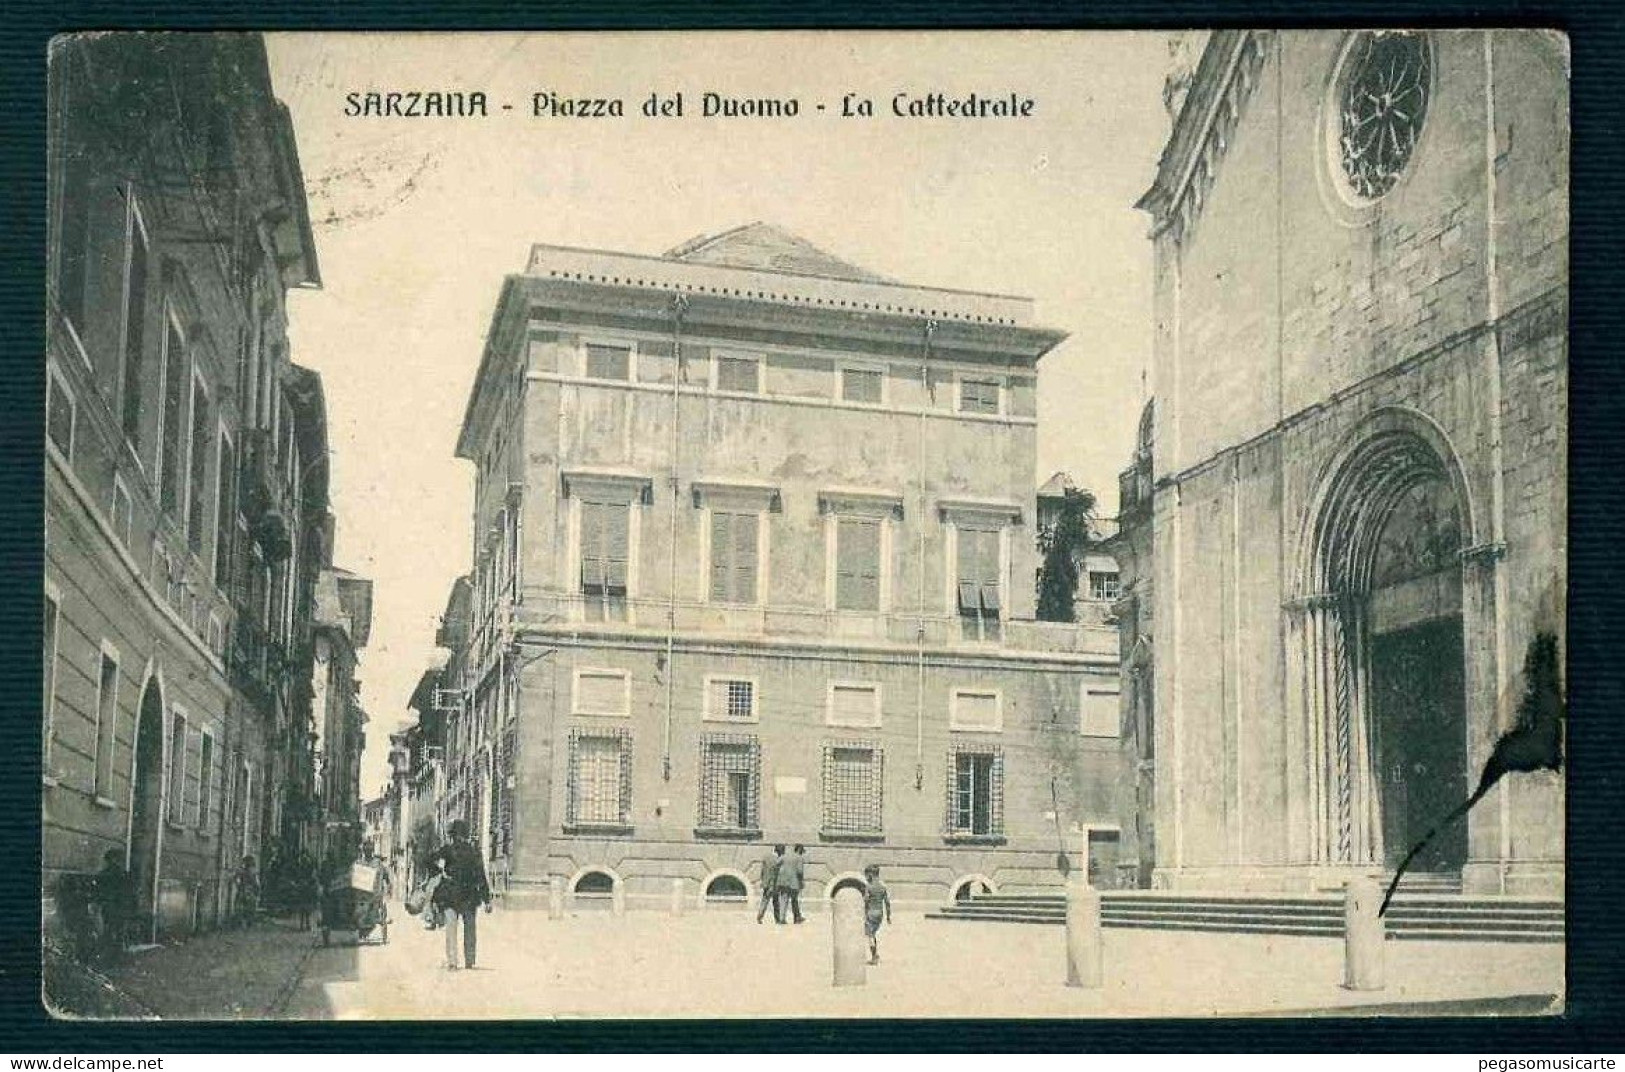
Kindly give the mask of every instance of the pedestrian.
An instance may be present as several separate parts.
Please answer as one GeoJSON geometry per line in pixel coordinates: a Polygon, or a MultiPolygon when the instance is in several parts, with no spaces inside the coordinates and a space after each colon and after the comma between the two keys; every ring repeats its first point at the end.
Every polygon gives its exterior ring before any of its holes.
{"type": "Polygon", "coordinates": [[[776,843],[769,852],[765,854],[761,862],[760,892],[760,902],[756,921],[761,924],[768,909],[771,904],[776,923],[783,923],[783,907],[778,895],[777,881],[786,846],[776,843]]]}
{"type": "MultiPolygon", "coordinates": [[[[805,862],[805,849],[803,845],[796,844],[791,855],[783,860],[780,866],[777,878],[777,883],[782,903],[780,907],[781,914],[787,906],[793,916],[793,923],[798,924],[805,922],[798,899],[804,884],[805,862]]],[[[782,913],[776,922],[784,923],[782,913]]]]}
{"type": "Polygon", "coordinates": [[[878,931],[883,921],[891,923],[891,907],[887,888],[880,878],[879,865],[871,864],[866,867],[864,872],[866,883],[864,891],[865,919],[864,929],[869,942],[871,966],[879,963],[878,946],[878,931]]]}
{"type": "Polygon", "coordinates": [[[458,819],[450,825],[450,842],[433,855],[431,865],[441,873],[441,879],[434,893],[432,903],[441,911],[445,935],[445,967],[450,970],[458,969],[458,931],[462,931],[462,966],[471,969],[476,966],[477,938],[477,911],[482,905],[487,913],[492,909],[492,895],[479,850],[468,842],[469,828],[467,821],[458,819]]]}
{"type": "Polygon", "coordinates": [[[321,879],[315,861],[307,849],[301,849],[295,857],[291,866],[290,882],[292,905],[297,915],[299,929],[302,933],[310,929],[313,914],[318,907],[322,891],[321,879]]]}
{"type": "Polygon", "coordinates": [[[135,914],[135,891],[133,882],[123,863],[123,854],[120,850],[110,849],[104,853],[102,870],[95,876],[94,896],[101,918],[99,950],[102,956],[112,958],[122,953],[130,936],[131,924],[135,914]]]}
{"type": "Polygon", "coordinates": [[[236,885],[235,914],[238,925],[246,928],[252,926],[259,909],[260,886],[256,860],[253,854],[244,856],[235,877],[236,885]]]}

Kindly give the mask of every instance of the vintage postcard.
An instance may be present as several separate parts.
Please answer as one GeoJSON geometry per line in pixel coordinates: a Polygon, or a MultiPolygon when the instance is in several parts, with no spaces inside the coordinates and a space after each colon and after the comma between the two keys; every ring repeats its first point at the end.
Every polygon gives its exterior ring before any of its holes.
{"type": "Polygon", "coordinates": [[[48,1010],[67,1018],[301,1019],[1335,1016],[1548,1013],[1564,1009],[1569,59],[1563,35],[1527,29],[1364,31],[66,34],[51,43],[41,920],[48,1010]]]}

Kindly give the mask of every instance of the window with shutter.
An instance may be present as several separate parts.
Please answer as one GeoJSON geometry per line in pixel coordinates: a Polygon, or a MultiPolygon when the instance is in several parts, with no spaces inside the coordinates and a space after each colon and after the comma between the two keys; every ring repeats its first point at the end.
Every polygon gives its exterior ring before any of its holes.
{"type": "Polygon", "coordinates": [[[836,606],[839,610],[877,612],[880,606],[880,539],[881,523],[879,519],[842,517],[837,523],[836,542],[836,606]]]}
{"type": "Polygon", "coordinates": [[[713,509],[710,516],[710,598],[713,602],[749,604],[757,602],[758,545],[760,518],[758,514],[725,511],[713,509]]]}
{"type": "Polygon", "coordinates": [[[718,390],[748,393],[760,393],[760,361],[752,358],[717,357],[716,362],[716,378],[718,390]]]}
{"type": "Polygon", "coordinates": [[[209,442],[213,431],[213,414],[210,400],[202,381],[194,379],[192,395],[192,420],[189,469],[189,500],[186,525],[188,545],[192,552],[201,556],[204,546],[206,510],[205,496],[206,490],[209,442]]]}
{"type": "Polygon", "coordinates": [[[833,683],[830,687],[828,720],[831,725],[862,727],[878,727],[881,722],[881,694],[879,685],[858,683],[833,683]]]}
{"type": "Polygon", "coordinates": [[[146,362],[145,319],[148,290],[147,281],[149,253],[148,241],[134,189],[129,189],[129,243],[127,255],[125,283],[125,318],[123,330],[123,366],[120,380],[122,429],[127,440],[140,453],[140,423],[146,404],[145,366],[146,362]]]}
{"type": "Polygon", "coordinates": [[[1120,692],[1086,686],[1082,690],[1081,732],[1086,736],[1115,737],[1119,735],[1120,692]]]}
{"type": "Polygon", "coordinates": [[[1002,591],[1000,561],[1000,530],[996,528],[960,527],[957,531],[957,602],[966,638],[984,640],[997,638],[1002,605],[1002,591]]]}
{"type": "Polygon", "coordinates": [[[843,368],[841,372],[842,399],[846,401],[874,404],[880,404],[883,399],[883,373],[877,370],[852,368],[843,368]]]}
{"type": "Polygon", "coordinates": [[[616,620],[624,618],[628,581],[630,507],[627,503],[583,500],[580,507],[580,547],[581,588],[590,618],[597,620],[616,620]]]}
{"type": "Polygon", "coordinates": [[[48,444],[66,461],[71,461],[76,417],[76,405],[72,393],[55,364],[48,364],[48,386],[46,430],[48,444]]]}
{"type": "Polygon", "coordinates": [[[182,425],[188,383],[184,342],[173,319],[166,319],[164,354],[164,386],[160,456],[160,499],[163,510],[180,521],[183,491],[180,483],[183,451],[186,440],[182,425]]]}
{"type": "Polygon", "coordinates": [[[960,412],[995,414],[999,413],[999,400],[1000,386],[998,380],[984,379],[965,379],[960,381],[960,412]]]}

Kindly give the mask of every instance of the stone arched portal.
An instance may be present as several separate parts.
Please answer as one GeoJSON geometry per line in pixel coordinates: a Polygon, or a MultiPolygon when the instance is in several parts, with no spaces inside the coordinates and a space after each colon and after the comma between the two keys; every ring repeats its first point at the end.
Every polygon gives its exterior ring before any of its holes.
{"type": "MultiPolygon", "coordinates": [[[[1384,410],[1366,422],[1326,472],[1307,518],[1299,597],[1293,604],[1293,627],[1301,660],[1309,768],[1307,780],[1310,862],[1332,866],[1394,865],[1413,843],[1464,797],[1468,776],[1468,738],[1461,550],[1472,541],[1471,501],[1450,444],[1431,421],[1408,410],[1384,410]]],[[[1466,829],[1458,824],[1438,840],[1417,865],[1420,870],[1459,871],[1467,857],[1466,829]]]]}

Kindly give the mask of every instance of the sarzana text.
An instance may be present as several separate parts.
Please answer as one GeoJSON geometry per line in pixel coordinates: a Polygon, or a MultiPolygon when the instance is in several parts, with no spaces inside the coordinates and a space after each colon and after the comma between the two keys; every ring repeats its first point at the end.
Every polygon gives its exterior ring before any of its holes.
{"type": "Polygon", "coordinates": [[[344,115],[352,117],[404,117],[408,118],[483,117],[487,115],[487,97],[483,91],[462,92],[426,91],[347,92],[345,100],[344,115]]]}

